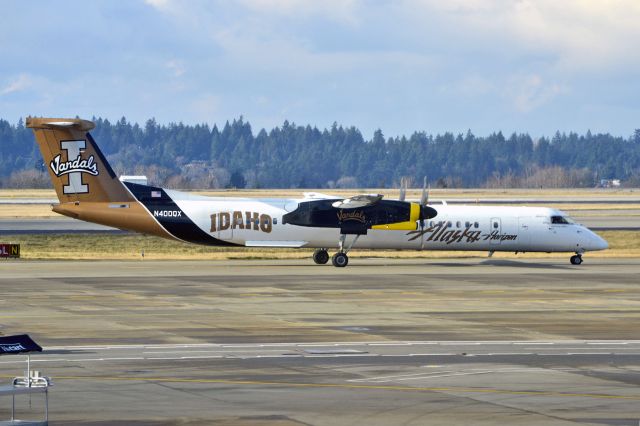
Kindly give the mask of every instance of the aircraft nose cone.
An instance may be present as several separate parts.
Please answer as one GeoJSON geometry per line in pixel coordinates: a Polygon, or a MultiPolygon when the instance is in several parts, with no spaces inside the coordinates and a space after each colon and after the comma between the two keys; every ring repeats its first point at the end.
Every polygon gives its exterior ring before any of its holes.
{"type": "Polygon", "coordinates": [[[596,250],[604,250],[609,248],[609,245],[607,241],[602,238],[598,236],[596,236],[597,240],[598,240],[596,244],[597,247],[596,250]]]}
{"type": "Polygon", "coordinates": [[[589,240],[586,249],[590,251],[594,251],[603,250],[607,249],[609,246],[608,242],[596,234],[590,231],[589,240]]]}

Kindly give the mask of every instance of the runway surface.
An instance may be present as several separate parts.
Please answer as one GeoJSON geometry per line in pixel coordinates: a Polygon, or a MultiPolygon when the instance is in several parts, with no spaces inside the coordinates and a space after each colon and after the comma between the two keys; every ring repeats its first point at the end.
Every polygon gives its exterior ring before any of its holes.
{"type": "MultiPolygon", "coordinates": [[[[0,262],[0,331],[4,334],[27,332],[45,347],[45,352],[32,356],[32,366],[53,377],[55,386],[51,391],[51,424],[226,425],[357,425],[546,424],[637,425],[640,417],[640,285],[640,260],[588,259],[581,266],[572,266],[563,260],[408,260],[356,259],[344,270],[303,261],[131,262],[0,262]]],[[[5,381],[22,371],[21,357],[1,357],[0,368],[5,381]]]]}

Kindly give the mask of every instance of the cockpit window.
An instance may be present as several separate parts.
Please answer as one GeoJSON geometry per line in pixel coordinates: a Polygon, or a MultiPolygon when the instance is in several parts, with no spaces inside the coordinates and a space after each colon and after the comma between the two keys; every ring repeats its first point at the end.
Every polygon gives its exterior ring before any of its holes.
{"type": "Polygon", "coordinates": [[[568,217],[564,216],[552,216],[551,219],[551,223],[554,224],[573,224],[574,222],[573,220],[568,217]]]}

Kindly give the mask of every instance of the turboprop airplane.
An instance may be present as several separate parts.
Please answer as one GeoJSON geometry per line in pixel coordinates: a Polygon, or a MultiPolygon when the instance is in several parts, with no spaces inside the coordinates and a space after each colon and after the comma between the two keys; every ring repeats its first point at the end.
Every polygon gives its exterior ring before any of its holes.
{"type": "Polygon", "coordinates": [[[95,126],[92,122],[79,119],[27,118],[27,127],[32,128],[60,202],[53,206],[53,211],[77,219],[180,241],[215,246],[314,248],[313,260],[318,264],[326,264],[329,260],[328,248],[337,248],[331,259],[335,267],[347,267],[349,250],[357,249],[460,250],[466,251],[553,252],[572,252],[570,263],[581,265],[583,252],[607,249],[607,242],[585,227],[575,223],[565,214],[555,209],[538,207],[429,205],[425,184],[420,202],[405,201],[405,188],[401,188],[399,200],[384,199],[380,194],[357,195],[347,199],[315,193],[306,193],[300,199],[261,199],[202,196],[119,180],[89,132],[95,126]]]}

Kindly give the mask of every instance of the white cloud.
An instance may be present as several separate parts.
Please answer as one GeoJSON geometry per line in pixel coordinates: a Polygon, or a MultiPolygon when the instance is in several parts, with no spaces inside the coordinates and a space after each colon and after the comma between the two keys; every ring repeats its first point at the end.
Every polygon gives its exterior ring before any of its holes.
{"type": "Polygon", "coordinates": [[[356,0],[325,0],[321,1],[307,0],[239,0],[240,3],[250,10],[261,15],[271,15],[300,18],[317,17],[322,17],[339,22],[349,24],[357,24],[360,19],[360,1],[356,0]]]}
{"type": "Polygon", "coordinates": [[[165,67],[170,70],[173,76],[177,78],[180,77],[185,74],[186,70],[184,63],[179,60],[174,59],[170,60],[165,63],[165,67]]]}
{"type": "Polygon", "coordinates": [[[538,2],[529,1],[518,3],[511,13],[510,25],[512,33],[532,49],[555,52],[558,56],[558,63],[562,68],[579,69],[586,67],[593,69],[609,69],[629,64],[640,65],[636,49],[637,43],[640,39],[640,28],[637,24],[637,18],[640,11],[640,2],[634,0],[604,1],[606,0],[590,1],[565,0],[560,2],[546,0],[538,2]]]}
{"type": "Polygon", "coordinates": [[[259,22],[251,18],[236,24],[213,29],[210,36],[217,46],[223,50],[226,58],[236,66],[251,68],[264,72],[286,73],[286,75],[307,78],[322,75],[358,72],[373,75],[392,68],[400,72],[419,73],[423,74],[437,66],[435,58],[428,53],[404,49],[374,48],[362,49],[345,40],[344,45],[329,49],[320,48],[314,44],[320,37],[311,39],[280,31],[277,27],[264,20],[259,22]]]}
{"type": "Polygon", "coordinates": [[[7,25],[0,27],[0,49],[5,59],[0,75],[0,115],[11,118],[24,111],[42,114],[104,115],[142,119],[152,116],[165,121],[227,119],[243,114],[266,128],[280,123],[284,118],[302,123],[352,123],[368,133],[381,126],[390,135],[426,128],[439,131],[471,127],[476,133],[517,126],[522,130],[548,134],[558,127],[589,127],[595,116],[588,111],[607,111],[599,116],[603,129],[628,133],[638,112],[638,87],[640,30],[640,0],[176,0],[146,0],[142,8],[138,2],[92,2],[81,8],[45,2],[36,17],[49,25],[29,26],[28,6],[7,8],[7,25]],[[65,46],[81,32],[85,53],[82,67],[27,54],[40,48],[43,40],[65,46]],[[86,97],[86,87],[92,87],[92,96],[86,97]],[[626,108],[626,115],[616,112],[616,108],[626,108]]]}
{"type": "Polygon", "coordinates": [[[164,11],[168,10],[170,8],[172,1],[170,0],[145,0],[145,3],[159,10],[164,11]]]}
{"type": "Polygon", "coordinates": [[[569,92],[566,86],[556,83],[546,83],[540,75],[532,74],[530,75],[512,77],[505,89],[504,95],[520,113],[526,113],[530,112],[546,104],[551,101],[556,97],[569,92]]]}
{"type": "MultiPolygon", "coordinates": [[[[233,1],[217,0],[145,0],[145,3],[160,12],[192,26],[210,27],[213,22],[218,25],[228,26],[230,22],[220,22],[221,17],[253,22],[267,25],[277,21],[286,20],[297,23],[301,20],[322,18],[348,26],[358,26],[362,13],[360,5],[361,0],[325,0],[321,1],[309,0],[237,0],[233,1]]],[[[252,32],[252,27],[248,26],[244,29],[252,32]]]]}
{"type": "Polygon", "coordinates": [[[470,74],[457,81],[452,84],[446,84],[441,87],[441,91],[447,94],[461,95],[466,97],[486,95],[496,90],[496,85],[489,79],[476,74],[470,74]]]}
{"type": "Polygon", "coordinates": [[[29,75],[25,74],[20,74],[1,89],[0,90],[0,96],[2,96],[17,92],[23,91],[31,87],[33,83],[33,79],[29,75]]]}
{"type": "Polygon", "coordinates": [[[636,52],[640,36],[640,26],[636,24],[640,15],[640,2],[636,0],[523,0],[516,1],[502,0],[406,0],[402,7],[405,13],[412,13],[416,21],[439,22],[442,27],[467,40],[471,46],[484,50],[502,46],[509,46],[509,51],[516,52],[518,48],[526,51],[553,56],[554,64],[563,69],[582,70],[586,67],[596,70],[610,69],[628,64],[640,65],[640,56],[636,52]]]}

